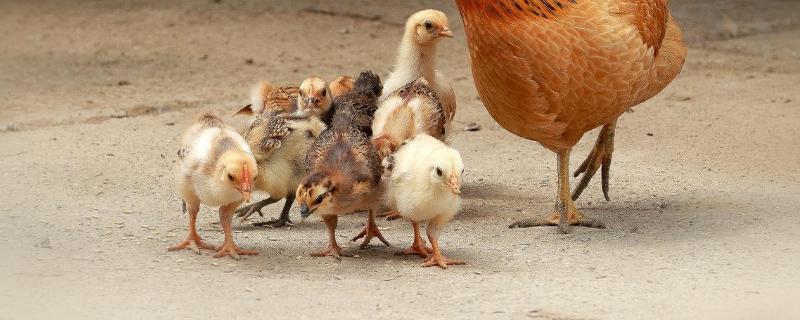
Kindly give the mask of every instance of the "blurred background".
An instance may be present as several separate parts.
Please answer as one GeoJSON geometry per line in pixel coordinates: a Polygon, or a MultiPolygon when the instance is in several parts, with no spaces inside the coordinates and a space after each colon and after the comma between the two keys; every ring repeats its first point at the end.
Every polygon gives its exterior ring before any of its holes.
{"type": "MultiPolygon", "coordinates": [[[[670,5],[690,50],[683,73],[660,95],[625,114],[619,122],[611,183],[612,202],[603,201],[598,178],[590,184],[578,204],[583,213],[607,222],[609,230],[583,230],[564,236],[549,228],[509,230],[506,225],[520,218],[552,210],[555,160],[551,152],[502,130],[486,113],[473,85],[463,27],[453,1],[44,1],[0,1],[0,185],[0,319],[91,318],[217,318],[290,317],[302,310],[301,318],[498,318],[571,319],[718,318],[722,319],[791,318],[798,315],[800,192],[800,128],[796,123],[800,116],[800,0],[672,0],[670,5]],[[179,135],[196,112],[213,109],[235,124],[232,114],[248,101],[249,88],[259,79],[295,86],[311,74],[328,79],[370,68],[385,77],[392,68],[406,16],[429,7],[446,12],[456,38],[440,42],[438,68],[452,80],[459,101],[452,144],[462,152],[466,166],[463,212],[442,232],[444,253],[471,263],[444,271],[419,268],[419,260],[392,254],[412,241],[405,221],[379,222],[393,248],[371,247],[354,260],[311,259],[307,253],[325,243],[324,227],[320,222],[274,230],[240,226],[235,230],[238,244],[263,253],[240,261],[164,251],[167,245],[183,237],[187,218],[181,214],[172,174],[179,135]],[[470,122],[482,126],[476,133],[462,130],[470,122]]],[[[201,234],[216,244],[221,238],[214,209],[200,211],[201,234]]],[[[363,215],[343,218],[337,231],[344,243],[362,227],[363,215]]],[[[572,154],[573,169],[589,151],[597,133],[587,134],[572,154]]],[[[266,209],[267,216],[277,216],[280,204],[266,209]]]]}

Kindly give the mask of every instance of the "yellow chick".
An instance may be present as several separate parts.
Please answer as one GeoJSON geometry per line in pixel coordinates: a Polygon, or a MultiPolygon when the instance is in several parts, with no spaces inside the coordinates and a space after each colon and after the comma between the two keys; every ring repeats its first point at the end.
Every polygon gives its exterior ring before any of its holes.
{"type": "Polygon", "coordinates": [[[401,216],[412,221],[415,239],[411,247],[401,253],[406,254],[417,254],[427,258],[424,262],[423,267],[437,266],[446,269],[448,265],[466,264],[464,261],[448,259],[441,254],[438,242],[438,234],[443,225],[452,219],[460,208],[460,188],[464,166],[459,152],[427,134],[419,134],[402,145],[395,154],[384,159],[384,166],[390,173],[390,177],[385,182],[385,199],[387,206],[399,212],[401,216]],[[428,221],[427,236],[433,249],[427,249],[420,235],[418,223],[422,221],[428,221]],[[426,256],[430,252],[432,256],[426,256]]]}
{"type": "Polygon", "coordinates": [[[452,121],[456,108],[456,101],[454,92],[451,84],[445,76],[435,69],[436,65],[436,51],[438,41],[444,38],[452,38],[453,34],[450,29],[448,20],[445,14],[438,10],[428,9],[416,13],[410,16],[406,22],[404,34],[400,45],[395,68],[384,83],[383,94],[378,101],[383,101],[394,92],[407,84],[421,77],[425,78],[435,90],[442,104],[448,122],[452,121]]]}
{"type": "Polygon", "coordinates": [[[189,232],[186,240],[168,248],[170,251],[189,248],[199,254],[199,249],[214,249],[214,247],[204,243],[196,231],[195,224],[201,202],[212,207],[219,207],[220,220],[225,236],[223,244],[216,250],[215,259],[228,255],[236,259],[241,255],[254,255],[258,252],[238,248],[234,242],[231,224],[232,216],[237,206],[250,198],[254,181],[257,177],[258,171],[255,159],[249,147],[243,138],[233,130],[225,126],[219,117],[211,113],[205,113],[196,117],[193,124],[184,134],[181,148],[178,154],[181,159],[176,169],[177,187],[189,214],[189,232]]]}
{"type": "Polygon", "coordinates": [[[313,116],[324,119],[331,109],[332,99],[331,91],[325,81],[315,75],[304,80],[299,87],[299,96],[297,100],[297,110],[295,111],[295,115],[304,117],[313,116]]]}

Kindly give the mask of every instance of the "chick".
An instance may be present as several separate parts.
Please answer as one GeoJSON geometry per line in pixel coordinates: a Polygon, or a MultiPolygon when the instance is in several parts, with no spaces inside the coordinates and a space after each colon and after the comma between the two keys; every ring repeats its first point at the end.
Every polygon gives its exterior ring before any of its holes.
{"type": "Polygon", "coordinates": [[[382,92],[383,88],[380,77],[370,71],[362,71],[354,83],[352,90],[333,99],[331,116],[329,118],[323,117],[322,119],[328,126],[332,125],[334,115],[342,120],[352,126],[365,133],[367,137],[372,137],[372,124],[377,107],[377,102],[382,92]]]}
{"type": "Polygon", "coordinates": [[[267,112],[290,113],[294,112],[297,108],[298,98],[300,91],[299,87],[289,86],[285,86],[277,87],[266,81],[259,81],[251,90],[250,97],[252,102],[239,110],[235,115],[256,115],[267,112]]]}
{"type": "Polygon", "coordinates": [[[452,38],[453,34],[449,27],[448,20],[444,13],[432,9],[417,12],[409,17],[406,23],[403,37],[400,45],[395,68],[384,84],[384,92],[380,100],[384,100],[396,90],[420,77],[424,77],[436,91],[443,106],[448,121],[452,121],[456,108],[456,98],[451,84],[447,78],[436,70],[436,52],[437,44],[443,37],[452,38]]]}
{"type": "Polygon", "coordinates": [[[373,135],[373,143],[382,159],[394,152],[402,142],[419,133],[425,133],[440,140],[445,141],[446,116],[441,103],[435,91],[424,78],[420,77],[416,80],[408,83],[388,96],[381,104],[376,112],[372,127],[373,135]]]}
{"type": "Polygon", "coordinates": [[[265,192],[270,196],[266,199],[239,209],[237,215],[242,223],[256,212],[263,216],[261,209],[270,204],[286,199],[279,218],[253,225],[279,227],[292,223],[289,217],[289,211],[294,201],[295,191],[306,173],[304,161],[308,151],[325,126],[317,117],[293,117],[283,113],[263,113],[254,117],[244,134],[245,139],[252,150],[258,165],[259,171],[258,179],[255,180],[255,190],[265,192]]]}
{"type": "Polygon", "coordinates": [[[335,98],[349,92],[353,89],[355,80],[349,76],[338,76],[330,85],[331,97],[335,98]]]}
{"type": "Polygon", "coordinates": [[[210,113],[204,113],[195,118],[193,125],[184,133],[182,147],[178,153],[181,160],[176,170],[177,186],[189,214],[189,232],[186,240],[168,248],[170,251],[189,248],[199,254],[199,249],[213,249],[213,246],[205,244],[195,230],[196,217],[201,203],[214,207],[219,207],[220,225],[221,223],[226,238],[213,257],[231,256],[238,259],[240,255],[254,255],[258,252],[238,248],[233,241],[231,223],[232,216],[237,206],[244,201],[249,200],[253,184],[258,175],[257,165],[251,150],[243,138],[225,125],[219,117],[210,113]]]}
{"type": "Polygon", "coordinates": [[[323,117],[323,115],[327,115],[331,110],[332,97],[331,92],[326,82],[317,76],[313,76],[303,81],[299,88],[299,96],[297,100],[297,107],[294,114],[298,116],[308,116],[323,117]]]}
{"type": "Polygon", "coordinates": [[[429,252],[433,254],[425,260],[423,267],[438,266],[445,269],[449,265],[466,264],[462,261],[449,259],[442,255],[438,243],[438,234],[442,226],[453,218],[460,206],[460,187],[464,166],[459,152],[449,147],[440,141],[426,134],[419,134],[399,148],[396,153],[385,159],[384,165],[391,172],[389,177],[385,182],[385,201],[388,206],[398,211],[402,216],[412,221],[415,239],[411,247],[401,253],[406,254],[416,254],[426,257],[429,252]],[[420,235],[418,223],[422,221],[428,221],[427,235],[432,247],[431,251],[427,249],[420,235]]]}

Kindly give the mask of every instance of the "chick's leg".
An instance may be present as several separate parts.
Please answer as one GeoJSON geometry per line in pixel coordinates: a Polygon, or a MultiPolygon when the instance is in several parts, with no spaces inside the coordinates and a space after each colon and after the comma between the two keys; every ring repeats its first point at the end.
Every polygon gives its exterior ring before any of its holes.
{"type": "Polygon", "coordinates": [[[596,141],[594,148],[584,161],[574,173],[574,178],[582,174],[583,176],[572,194],[572,200],[577,200],[592,178],[599,168],[601,169],[601,184],[603,193],[606,200],[610,202],[609,191],[609,182],[611,161],[614,148],[614,137],[617,120],[614,121],[604,126],[603,127],[596,141]]]}
{"type": "Polygon", "coordinates": [[[390,244],[382,235],[375,222],[374,216],[374,212],[371,208],[368,213],[368,218],[367,223],[362,231],[357,235],[350,241],[355,241],[363,237],[365,237],[359,249],[365,249],[373,237],[377,237],[381,242],[387,246],[390,246],[390,244]]]}
{"type": "Polygon", "coordinates": [[[559,226],[559,230],[563,233],[569,233],[570,229],[573,225],[603,229],[605,226],[603,222],[597,220],[585,218],[582,213],[577,210],[570,195],[569,180],[569,150],[558,152],[558,195],[554,212],[544,218],[525,219],[512,224],[509,228],[523,228],[537,226],[559,226]]]}
{"type": "Polygon", "coordinates": [[[253,223],[254,226],[267,226],[276,228],[286,226],[292,226],[293,224],[289,217],[289,212],[293,203],[295,199],[295,195],[291,192],[285,199],[285,203],[281,213],[278,219],[274,219],[264,222],[253,223]]]}
{"type": "Polygon", "coordinates": [[[351,257],[353,255],[350,253],[344,252],[342,248],[338,245],[335,236],[335,230],[337,226],[338,218],[336,215],[321,215],[322,218],[326,225],[328,233],[329,239],[329,244],[327,248],[318,252],[314,252],[310,254],[313,257],[318,257],[331,256],[340,261],[341,256],[351,257]]]}
{"type": "Polygon", "coordinates": [[[414,241],[412,245],[408,248],[398,253],[398,255],[409,255],[416,254],[423,258],[427,258],[428,254],[433,252],[431,248],[426,247],[425,243],[421,236],[421,233],[419,227],[419,223],[415,221],[411,221],[413,231],[414,235],[414,241]]]}
{"type": "Polygon", "coordinates": [[[267,199],[262,200],[253,204],[246,206],[236,210],[236,216],[239,217],[239,222],[242,223],[248,219],[253,213],[257,213],[263,217],[263,213],[260,211],[266,206],[279,201],[280,199],[267,198],[267,199]]]}
{"type": "Polygon", "coordinates": [[[224,234],[224,241],[222,245],[217,248],[217,253],[213,256],[216,258],[227,256],[231,256],[233,258],[238,260],[240,255],[257,255],[258,251],[240,249],[234,242],[232,234],[233,234],[232,227],[232,218],[235,210],[239,203],[233,203],[219,208],[220,223],[222,226],[224,234]]]}
{"type": "Polygon", "coordinates": [[[432,255],[426,259],[422,266],[425,267],[437,266],[443,269],[447,269],[448,265],[463,265],[467,263],[465,261],[449,259],[442,255],[438,244],[438,233],[440,225],[439,219],[435,218],[428,223],[427,230],[427,235],[432,247],[432,255]]]}
{"type": "Polygon", "coordinates": [[[196,230],[196,220],[199,209],[199,201],[190,201],[188,206],[184,200],[183,207],[189,211],[189,219],[188,234],[186,240],[179,243],[168,248],[169,251],[181,250],[182,249],[189,248],[196,253],[199,254],[201,249],[206,249],[213,250],[214,246],[204,243],[196,230]]]}

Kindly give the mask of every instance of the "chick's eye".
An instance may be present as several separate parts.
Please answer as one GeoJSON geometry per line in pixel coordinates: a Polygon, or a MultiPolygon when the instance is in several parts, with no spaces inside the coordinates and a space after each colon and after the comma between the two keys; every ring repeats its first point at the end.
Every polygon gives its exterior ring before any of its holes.
{"type": "Polygon", "coordinates": [[[433,27],[432,22],[428,21],[426,21],[424,22],[424,26],[427,30],[431,30],[433,27]]]}
{"type": "Polygon", "coordinates": [[[443,174],[442,170],[440,168],[436,168],[436,172],[437,176],[441,177],[443,174]]]}
{"type": "Polygon", "coordinates": [[[325,196],[325,194],[322,194],[318,196],[315,200],[314,204],[320,204],[323,200],[325,196]]]}
{"type": "Polygon", "coordinates": [[[327,95],[327,88],[324,88],[322,91],[322,95],[323,97],[327,95]]]}
{"type": "Polygon", "coordinates": [[[230,174],[228,174],[228,178],[230,181],[234,181],[234,177],[230,174]]]}

